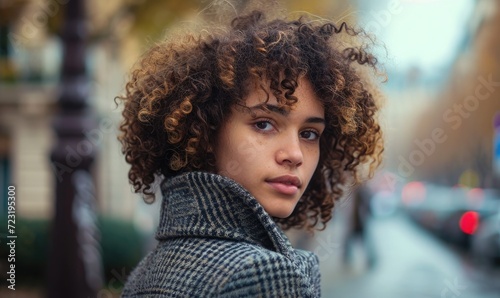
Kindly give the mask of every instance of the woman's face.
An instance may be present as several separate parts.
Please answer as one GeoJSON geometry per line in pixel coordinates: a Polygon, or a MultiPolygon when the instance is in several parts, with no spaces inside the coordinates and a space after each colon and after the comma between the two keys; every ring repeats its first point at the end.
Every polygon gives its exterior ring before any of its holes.
{"type": "Polygon", "coordinates": [[[234,107],[232,113],[222,127],[218,136],[215,153],[217,170],[219,174],[231,178],[248,190],[271,216],[285,218],[291,214],[307,186],[317,166],[320,154],[319,139],[325,127],[324,108],[314,93],[310,82],[303,78],[299,82],[294,94],[299,100],[290,111],[278,107],[276,98],[269,92],[269,102],[265,103],[267,95],[263,90],[256,88],[248,94],[244,102],[249,109],[234,107]],[[261,109],[265,105],[270,111],[269,113],[261,109]]]}

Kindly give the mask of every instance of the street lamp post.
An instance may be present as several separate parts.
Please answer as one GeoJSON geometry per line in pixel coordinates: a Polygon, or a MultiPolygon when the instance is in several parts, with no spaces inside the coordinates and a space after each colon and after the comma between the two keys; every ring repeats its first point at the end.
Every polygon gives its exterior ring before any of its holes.
{"type": "Polygon", "coordinates": [[[95,210],[96,201],[94,184],[91,173],[91,167],[95,159],[96,151],[94,144],[85,138],[85,132],[93,129],[97,123],[89,105],[90,85],[85,64],[86,56],[85,45],[86,33],[84,0],[69,0],[64,7],[65,11],[62,33],[62,40],[64,48],[58,109],[53,125],[57,140],[51,152],[51,164],[55,177],[55,205],[51,233],[48,273],[48,297],[96,297],[99,289],[102,285],[102,270],[95,210]]]}

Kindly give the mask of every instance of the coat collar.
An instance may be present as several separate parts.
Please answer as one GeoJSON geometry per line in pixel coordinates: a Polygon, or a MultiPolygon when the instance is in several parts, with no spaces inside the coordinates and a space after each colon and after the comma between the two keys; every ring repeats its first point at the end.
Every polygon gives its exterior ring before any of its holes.
{"type": "Polygon", "coordinates": [[[166,180],[162,183],[161,188],[163,199],[159,226],[156,237],[159,240],[175,237],[213,237],[247,242],[259,245],[278,252],[292,258],[293,250],[287,237],[270,216],[249,192],[233,180],[219,175],[203,172],[190,172],[166,180]]]}

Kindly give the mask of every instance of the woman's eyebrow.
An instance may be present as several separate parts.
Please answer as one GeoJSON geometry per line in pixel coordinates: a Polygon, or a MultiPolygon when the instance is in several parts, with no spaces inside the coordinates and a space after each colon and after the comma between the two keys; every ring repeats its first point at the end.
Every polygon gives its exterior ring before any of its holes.
{"type": "Polygon", "coordinates": [[[289,111],[282,107],[280,107],[266,103],[261,103],[249,108],[252,111],[258,110],[262,110],[265,111],[266,109],[272,112],[277,113],[281,115],[286,116],[289,114],[289,111]]]}
{"type": "MultiPolygon", "coordinates": [[[[249,108],[252,111],[259,110],[263,110],[267,109],[272,112],[277,113],[286,117],[290,112],[286,109],[282,107],[278,107],[278,106],[266,103],[261,103],[249,108]]],[[[321,117],[308,117],[305,122],[308,123],[316,123],[325,124],[325,119],[321,117]]]]}
{"type": "Polygon", "coordinates": [[[326,123],[324,118],[318,117],[310,117],[308,118],[307,118],[305,122],[308,123],[317,123],[324,124],[326,123]]]}

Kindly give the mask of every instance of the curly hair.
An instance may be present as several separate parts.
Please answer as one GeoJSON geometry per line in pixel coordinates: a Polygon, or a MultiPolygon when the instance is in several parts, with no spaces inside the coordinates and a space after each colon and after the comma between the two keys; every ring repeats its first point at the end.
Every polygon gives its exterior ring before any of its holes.
{"type": "Polygon", "coordinates": [[[331,218],[335,201],[340,198],[352,177],[358,182],[362,170],[371,176],[380,163],[383,149],[382,133],[376,117],[379,109],[374,89],[362,75],[361,65],[377,71],[377,61],[364,44],[352,46],[345,42],[346,38],[360,37],[364,32],[353,29],[344,22],[339,26],[326,20],[312,20],[305,16],[290,21],[279,19],[267,21],[262,11],[254,11],[249,14],[237,17],[223,30],[202,34],[188,34],[185,38],[155,45],[141,58],[126,86],[125,95],[117,97],[123,101],[124,107],[119,139],[126,160],[131,166],[128,177],[136,192],[154,198],[153,186],[156,176],[170,177],[196,170],[215,172],[214,137],[231,112],[231,107],[243,103],[249,91],[246,82],[269,82],[268,88],[282,106],[293,106],[297,99],[293,96],[299,77],[304,76],[310,81],[316,94],[325,108],[326,128],[320,140],[320,156],[318,165],[307,188],[292,214],[287,218],[274,218],[283,230],[305,227],[311,231],[320,221],[324,227],[331,218]]]}

